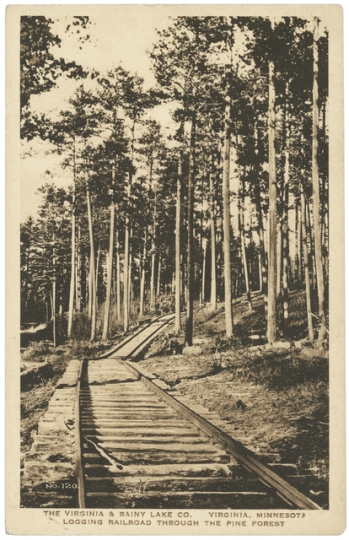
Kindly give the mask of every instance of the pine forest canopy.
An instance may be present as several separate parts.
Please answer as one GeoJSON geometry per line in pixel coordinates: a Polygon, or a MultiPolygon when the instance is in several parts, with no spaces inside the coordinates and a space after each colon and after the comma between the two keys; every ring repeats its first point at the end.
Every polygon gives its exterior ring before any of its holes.
{"type": "MultiPolygon", "coordinates": [[[[148,52],[157,86],[146,88],[143,78],[120,65],[104,72],[56,57],[52,48],[60,46],[61,38],[52,31],[53,21],[44,17],[21,17],[21,118],[23,142],[45,140],[61,162],[61,170],[72,179],[69,187],[60,187],[46,180],[53,174],[47,169],[38,219],[28,218],[21,226],[21,322],[59,319],[61,338],[78,336],[79,320],[88,319],[91,339],[107,339],[119,324],[127,332],[130,322],[160,311],[176,311],[176,334],[181,332],[181,312],[186,308],[185,343],[192,346],[195,330],[194,303],[210,304],[213,311],[224,301],[227,338],[235,334],[233,300],[245,294],[250,310],[255,309],[253,292],[260,291],[265,300],[265,326],[269,343],[289,338],[290,296],[293,290],[304,289],[308,319],[305,331],[310,339],[325,340],[328,308],[328,96],[328,37],[326,29],[319,31],[319,21],[288,17],[276,19],[257,17],[180,17],[170,19],[167,27],[157,32],[157,39],[148,52]],[[75,81],[75,89],[61,110],[53,102],[51,111],[39,114],[32,109],[31,96],[48,92],[65,76],[75,81]],[[171,111],[170,130],[159,111],[171,111]]],[[[77,33],[81,48],[89,39],[89,17],[73,17],[65,31],[77,33]]]]}

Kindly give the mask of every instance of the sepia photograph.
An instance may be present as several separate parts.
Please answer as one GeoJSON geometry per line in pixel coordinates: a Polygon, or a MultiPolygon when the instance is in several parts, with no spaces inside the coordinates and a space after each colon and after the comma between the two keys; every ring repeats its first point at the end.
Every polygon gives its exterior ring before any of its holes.
{"type": "Polygon", "coordinates": [[[7,372],[7,486],[8,533],[17,534],[230,534],[339,534],[345,528],[344,349],[344,238],[342,10],[340,6],[274,6],[65,5],[59,6],[9,6],[7,13],[7,131],[7,251],[7,287],[20,302],[8,321],[7,372]]]}

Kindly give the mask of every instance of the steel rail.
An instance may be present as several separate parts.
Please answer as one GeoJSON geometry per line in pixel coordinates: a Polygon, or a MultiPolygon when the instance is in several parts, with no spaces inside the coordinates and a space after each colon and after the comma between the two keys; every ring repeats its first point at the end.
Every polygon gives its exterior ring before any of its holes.
{"type": "Polygon", "coordinates": [[[78,488],[78,500],[79,508],[86,508],[85,493],[85,482],[83,469],[81,455],[81,433],[80,410],[80,396],[81,382],[82,372],[84,365],[84,358],[81,362],[77,383],[75,405],[75,468],[77,480],[78,488]]]}
{"type": "MultiPolygon", "coordinates": [[[[101,359],[108,358],[115,354],[119,350],[130,342],[136,337],[143,332],[153,324],[157,322],[161,319],[165,317],[164,326],[173,318],[174,318],[175,314],[165,314],[167,315],[162,315],[156,318],[151,320],[148,324],[139,328],[139,329],[117,345],[97,358],[97,359],[101,359]]],[[[147,339],[151,336],[147,336],[146,340],[147,339]]]]}
{"type": "Polygon", "coordinates": [[[209,436],[215,438],[243,467],[256,474],[261,482],[273,490],[287,503],[299,509],[322,509],[317,504],[296,489],[278,475],[267,466],[261,463],[251,451],[241,443],[237,441],[183,404],[165,391],[160,388],[126,360],[123,364],[146,385],[151,389],[162,399],[180,414],[209,436]]]}

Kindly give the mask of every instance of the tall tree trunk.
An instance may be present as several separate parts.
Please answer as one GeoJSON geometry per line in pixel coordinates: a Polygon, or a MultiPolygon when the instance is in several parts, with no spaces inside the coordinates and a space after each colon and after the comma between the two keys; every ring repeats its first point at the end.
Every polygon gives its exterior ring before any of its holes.
{"type": "Polygon", "coordinates": [[[206,269],[207,249],[207,240],[205,237],[203,240],[203,250],[202,271],[202,281],[201,285],[202,285],[201,289],[201,293],[202,303],[205,304],[205,297],[206,299],[205,293],[206,287],[205,289],[206,275],[206,269]]]}
{"type": "Polygon", "coordinates": [[[96,306],[96,310],[98,307],[98,294],[99,290],[98,285],[99,279],[99,267],[100,263],[101,249],[100,243],[99,241],[97,252],[97,256],[95,272],[95,286],[96,306]]]}
{"type": "Polygon", "coordinates": [[[79,224],[78,227],[78,237],[76,253],[76,296],[75,294],[76,300],[76,308],[77,312],[81,312],[81,229],[79,224]]]}
{"type": "Polygon", "coordinates": [[[204,176],[202,176],[201,185],[201,204],[200,221],[199,244],[199,252],[201,256],[202,262],[202,266],[198,261],[198,268],[197,273],[199,284],[199,304],[201,307],[204,303],[204,292],[205,288],[204,284],[203,277],[204,257],[206,257],[206,253],[204,253],[203,242],[204,244],[203,231],[203,210],[205,202],[204,195],[204,176]],[[201,288],[200,285],[200,277],[201,279],[201,288]]]}
{"type": "Polygon", "coordinates": [[[241,193],[241,199],[239,211],[239,227],[240,231],[241,251],[242,260],[244,272],[245,284],[248,305],[251,312],[253,309],[251,296],[250,283],[250,278],[248,270],[246,251],[245,238],[244,212],[244,200],[245,196],[244,191],[244,182],[241,182],[242,186],[241,193]]]}
{"type": "Polygon", "coordinates": [[[155,289],[155,268],[156,260],[155,245],[153,239],[152,242],[152,248],[151,263],[151,267],[150,288],[150,307],[153,312],[155,309],[155,296],[156,298],[155,289]]]}
{"type": "Polygon", "coordinates": [[[277,284],[276,291],[277,297],[280,297],[281,293],[282,273],[282,225],[281,221],[278,221],[277,226],[277,284]]]}
{"type": "Polygon", "coordinates": [[[232,298],[231,267],[231,256],[230,251],[231,247],[230,232],[230,144],[231,122],[231,100],[228,87],[225,99],[224,137],[223,164],[223,183],[222,187],[223,197],[223,242],[224,264],[224,283],[225,305],[226,335],[228,338],[233,336],[233,321],[232,298]]]}
{"type": "MultiPolygon", "coordinates": [[[[53,331],[53,346],[55,349],[57,345],[56,334],[56,274],[55,253],[55,248],[53,243],[53,274],[52,293],[52,309],[53,331]]],[[[53,237],[53,241],[54,243],[54,235],[53,237]]]]}
{"type": "Polygon", "coordinates": [[[104,341],[108,339],[108,335],[110,315],[111,295],[112,281],[113,259],[114,240],[115,218],[114,188],[115,182],[115,163],[113,163],[112,168],[112,200],[110,206],[110,227],[109,246],[107,262],[107,285],[106,290],[105,309],[103,330],[102,337],[104,341]]]}
{"type": "Polygon", "coordinates": [[[116,235],[116,283],[117,305],[117,320],[121,320],[121,289],[120,268],[120,252],[119,235],[119,231],[117,228],[116,235]]]}
{"type": "Polygon", "coordinates": [[[129,271],[128,280],[129,302],[129,312],[132,313],[131,309],[133,305],[134,292],[133,285],[132,277],[133,255],[133,227],[131,224],[130,233],[130,240],[129,261],[129,271]]]}
{"type": "MultiPolygon", "coordinates": [[[[124,287],[123,302],[124,300],[124,332],[127,332],[129,328],[129,268],[130,246],[130,220],[128,215],[126,215],[125,232],[125,241],[124,264],[124,273],[123,277],[124,287]]],[[[128,184],[127,189],[127,200],[130,201],[131,193],[132,176],[130,171],[128,184]]]]}
{"type": "Polygon", "coordinates": [[[93,235],[93,225],[92,218],[91,201],[88,175],[86,175],[86,194],[87,200],[88,222],[89,226],[90,246],[90,271],[91,287],[90,291],[91,295],[92,315],[91,328],[91,335],[90,339],[91,341],[95,340],[96,334],[96,313],[97,309],[96,300],[96,288],[95,265],[94,236],[93,235]]]}
{"type": "Polygon", "coordinates": [[[182,191],[182,168],[183,154],[181,150],[179,154],[178,166],[177,185],[176,210],[176,226],[175,261],[175,326],[174,333],[178,336],[181,331],[181,213],[182,191]]]}
{"type": "Polygon", "coordinates": [[[189,163],[188,186],[188,222],[187,226],[188,232],[187,261],[187,312],[185,332],[185,346],[192,346],[193,342],[193,283],[194,265],[193,242],[193,218],[194,196],[194,185],[195,163],[195,128],[196,120],[193,112],[190,121],[189,163]]]}
{"type": "Polygon", "coordinates": [[[313,290],[315,290],[317,286],[316,279],[316,265],[314,252],[313,241],[313,234],[312,232],[314,229],[311,218],[310,206],[309,203],[306,203],[307,221],[307,225],[309,232],[310,249],[312,264],[312,286],[313,290]]]}
{"type": "Polygon", "coordinates": [[[216,251],[216,222],[215,199],[215,193],[214,186],[212,170],[209,175],[210,197],[210,218],[211,240],[211,284],[210,301],[212,310],[217,310],[217,292],[216,251]]]}
{"type": "MultiPolygon", "coordinates": [[[[303,279],[303,268],[302,247],[302,219],[301,210],[299,207],[298,211],[297,232],[297,236],[298,240],[297,245],[298,252],[297,256],[298,264],[298,278],[301,283],[303,279]]],[[[300,199],[299,197],[299,201],[300,203],[300,199]]]]}
{"type": "Polygon", "coordinates": [[[303,185],[301,187],[301,206],[302,228],[302,238],[303,248],[304,268],[305,279],[306,297],[307,316],[308,328],[308,337],[310,341],[314,341],[314,336],[312,319],[311,298],[310,276],[309,273],[309,262],[307,241],[306,220],[306,206],[303,185]]]}
{"type": "Polygon", "coordinates": [[[161,256],[159,253],[158,262],[158,267],[157,282],[157,286],[156,293],[157,297],[159,297],[161,292],[161,267],[162,259],[161,261],[161,256]]]}
{"type": "MultiPolygon", "coordinates": [[[[275,85],[274,62],[269,58],[269,107],[268,111],[269,145],[269,239],[268,262],[268,303],[267,326],[267,335],[268,343],[274,343],[277,339],[277,305],[276,301],[277,257],[277,193],[276,170],[275,135],[275,85]]],[[[271,26],[273,31],[275,26],[272,20],[271,26]]]]}
{"type": "Polygon", "coordinates": [[[147,248],[147,225],[144,230],[143,251],[143,253],[141,257],[141,266],[140,289],[140,311],[139,313],[141,318],[144,314],[144,306],[145,286],[146,270],[147,248]]]}
{"type": "MultiPolygon", "coordinates": [[[[256,168],[256,178],[255,191],[256,207],[258,218],[258,231],[259,253],[260,275],[260,289],[263,296],[264,301],[265,313],[265,317],[267,314],[267,273],[266,260],[265,245],[264,236],[263,215],[261,197],[260,181],[258,175],[260,169],[256,168]]],[[[257,125],[255,124],[254,132],[255,144],[255,154],[257,158],[259,154],[258,133],[257,125]]]]}
{"type": "Polygon", "coordinates": [[[288,83],[286,84],[285,99],[285,117],[284,122],[285,144],[284,169],[283,203],[282,208],[282,289],[283,311],[283,327],[285,336],[287,335],[289,314],[289,281],[288,277],[289,267],[289,232],[288,217],[289,195],[289,140],[290,134],[288,108],[288,83]]]}
{"type": "Polygon", "coordinates": [[[69,302],[68,325],[67,336],[69,340],[71,338],[73,319],[74,312],[74,308],[75,270],[75,244],[76,212],[75,206],[76,204],[76,195],[75,191],[76,173],[76,166],[75,143],[74,139],[73,152],[73,165],[74,169],[73,173],[74,177],[73,181],[72,204],[72,221],[71,244],[71,266],[70,289],[69,302]]]}
{"type": "Polygon", "coordinates": [[[312,173],[313,195],[314,234],[316,269],[318,298],[319,328],[318,339],[323,340],[326,334],[325,319],[325,296],[324,279],[322,259],[320,202],[320,182],[318,162],[318,144],[319,122],[319,104],[318,81],[318,58],[319,20],[315,16],[314,21],[313,56],[313,122],[312,145],[312,173]]]}
{"type": "Polygon", "coordinates": [[[93,295],[92,286],[92,282],[91,263],[91,254],[90,257],[89,263],[88,280],[88,317],[90,321],[92,318],[92,299],[93,295]]]}
{"type": "Polygon", "coordinates": [[[294,197],[295,209],[295,217],[294,238],[295,238],[294,247],[295,251],[294,252],[295,257],[294,264],[294,283],[297,283],[299,279],[299,270],[300,266],[299,255],[299,244],[300,240],[299,235],[299,216],[300,212],[299,207],[299,201],[297,197],[294,197]]]}
{"type": "MultiPolygon", "coordinates": [[[[131,222],[130,217],[126,214],[125,227],[125,244],[124,267],[124,331],[127,332],[129,328],[130,298],[130,274],[131,270],[130,259],[130,244],[131,226],[131,222]]],[[[129,172],[128,182],[127,189],[127,199],[129,207],[131,206],[131,192],[133,173],[132,167],[133,167],[134,140],[135,138],[135,120],[132,126],[131,153],[131,164],[129,172]]]]}
{"type": "MultiPolygon", "coordinates": [[[[156,256],[156,245],[155,241],[156,235],[156,223],[157,215],[156,217],[157,209],[156,192],[154,192],[154,201],[153,216],[152,239],[151,252],[152,250],[151,263],[151,271],[150,294],[150,306],[152,310],[155,310],[156,298],[155,276],[156,256]]],[[[151,180],[152,183],[152,177],[151,180]]]]}
{"type": "Polygon", "coordinates": [[[259,183],[258,185],[258,196],[256,200],[257,211],[258,215],[258,241],[259,245],[260,265],[260,289],[262,293],[264,301],[265,313],[265,317],[267,314],[267,284],[268,280],[267,275],[267,269],[265,247],[264,231],[263,220],[263,216],[261,204],[259,183]]]}

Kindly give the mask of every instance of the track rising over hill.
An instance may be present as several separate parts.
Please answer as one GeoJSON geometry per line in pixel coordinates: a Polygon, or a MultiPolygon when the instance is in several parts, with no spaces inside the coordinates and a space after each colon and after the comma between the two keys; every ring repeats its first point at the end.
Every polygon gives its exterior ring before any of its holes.
{"type": "Polygon", "coordinates": [[[262,463],[252,452],[214,425],[216,416],[212,414],[212,423],[180,402],[166,385],[149,374],[144,374],[128,360],[135,356],[172,321],[173,315],[166,315],[151,322],[100,358],[85,360],[82,365],[76,408],[77,421],[76,456],[79,491],[79,507],[84,508],[172,508],[178,507],[205,508],[279,508],[320,509],[317,505],[262,463]]]}

